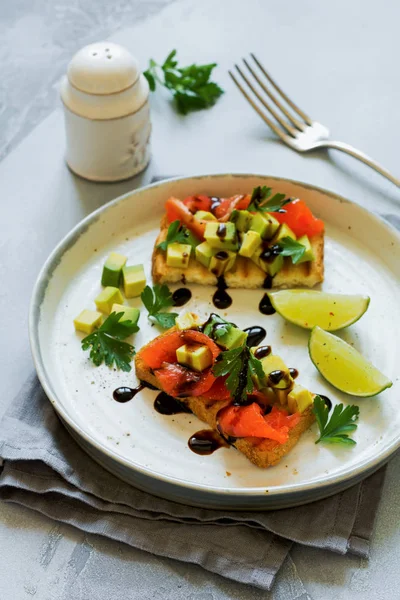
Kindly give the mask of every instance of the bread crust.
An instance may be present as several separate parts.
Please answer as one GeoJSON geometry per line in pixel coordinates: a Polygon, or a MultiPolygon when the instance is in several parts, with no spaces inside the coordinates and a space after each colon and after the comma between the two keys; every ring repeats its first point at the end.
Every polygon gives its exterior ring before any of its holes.
{"type": "MultiPolygon", "coordinates": [[[[182,282],[216,286],[218,278],[192,256],[186,269],[166,266],[166,253],[156,246],[166,239],[168,228],[168,223],[164,215],[161,224],[161,229],[154,246],[152,257],[152,275],[154,283],[178,283],[182,282]]],[[[297,265],[293,265],[289,257],[285,258],[283,267],[272,280],[272,288],[313,287],[324,280],[324,233],[311,237],[311,244],[315,260],[297,265]]],[[[262,288],[267,274],[250,259],[238,256],[234,268],[224,275],[227,286],[233,288],[256,289],[262,288]]]]}

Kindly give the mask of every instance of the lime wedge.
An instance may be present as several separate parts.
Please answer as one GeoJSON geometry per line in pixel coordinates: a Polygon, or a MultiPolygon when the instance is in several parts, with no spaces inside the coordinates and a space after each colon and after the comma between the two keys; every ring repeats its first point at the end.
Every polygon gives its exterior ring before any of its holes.
{"type": "Polygon", "coordinates": [[[349,326],[360,318],[367,310],[370,300],[369,296],[336,294],[307,290],[297,289],[299,290],[285,290],[269,293],[272,305],[283,318],[301,327],[308,329],[318,326],[327,331],[334,331],[349,326]]]}
{"type": "Polygon", "coordinates": [[[392,382],[350,345],[341,339],[325,331],[319,327],[315,327],[311,333],[309,341],[309,350],[310,358],[321,375],[331,384],[338,389],[348,394],[363,397],[373,396],[392,386],[392,382]]]}

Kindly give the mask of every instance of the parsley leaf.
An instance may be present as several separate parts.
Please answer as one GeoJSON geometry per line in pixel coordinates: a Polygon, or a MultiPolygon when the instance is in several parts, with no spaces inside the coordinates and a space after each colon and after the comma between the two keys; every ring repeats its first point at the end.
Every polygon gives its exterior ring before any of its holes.
{"type": "Polygon", "coordinates": [[[212,339],[216,340],[228,333],[234,326],[233,324],[226,321],[218,315],[213,312],[210,317],[204,326],[203,333],[212,339]],[[218,327],[215,326],[218,325],[218,327]]]}
{"type": "Polygon", "coordinates": [[[129,320],[119,322],[124,313],[117,313],[113,312],[107,318],[103,324],[95,331],[82,339],[81,343],[83,351],[90,350],[90,358],[95,365],[100,366],[104,361],[107,366],[111,367],[115,364],[116,368],[129,372],[131,369],[130,363],[135,353],[134,347],[132,345],[122,341],[125,338],[139,330],[138,325],[129,320]]]}
{"type": "Polygon", "coordinates": [[[141,299],[149,314],[149,318],[153,318],[162,328],[169,328],[175,325],[175,320],[179,313],[173,313],[161,312],[161,308],[167,308],[173,305],[172,295],[167,285],[163,284],[164,285],[155,284],[152,289],[150,286],[146,286],[141,295],[141,299]]]}
{"type": "Polygon", "coordinates": [[[306,247],[295,240],[289,237],[285,237],[277,243],[280,249],[280,253],[282,256],[291,257],[293,264],[297,264],[302,258],[306,251],[306,247]]]}
{"type": "Polygon", "coordinates": [[[335,406],[328,422],[328,409],[323,399],[317,395],[314,399],[313,411],[315,415],[320,431],[320,436],[315,443],[323,442],[334,443],[339,443],[347,445],[355,445],[356,443],[353,439],[349,438],[348,433],[356,430],[358,425],[354,422],[358,419],[359,413],[359,407],[355,405],[348,406],[344,408],[342,403],[335,406]]]}
{"type": "Polygon", "coordinates": [[[230,391],[235,403],[240,404],[246,403],[247,395],[253,391],[254,387],[252,376],[257,375],[261,380],[265,377],[260,361],[254,357],[247,345],[243,344],[242,346],[223,352],[218,356],[217,361],[212,370],[215,377],[228,375],[225,384],[228,390],[230,391]]]}
{"type": "Polygon", "coordinates": [[[189,244],[194,249],[200,242],[189,230],[181,226],[180,220],[176,220],[169,225],[167,235],[165,240],[156,246],[156,247],[166,252],[168,244],[172,243],[176,243],[189,244]]]}
{"type": "Polygon", "coordinates": [[[291,199],[285,198],[286,195],[282,193],[278,193],[271,197],[272,189],[266,186],[256,186],[253,190],[250,203],[247,210],[251,211],[268,212],[277,212],[285,205],[292,201],[291,199]]]}
{"type": "Polygon", "coordinates": [[[176,50],[173,50],[167,57],[162,65],[158,64],[151,58],[148,69],[143,73],[149,83],[150,90],[155,91],[157,83],[167,88],[173,95],[178,112],[185,115],[192,111],[208,108],[214,105],[218,99],[224,92],[215,82],[209,81],[213,70],[217,65],[214,63],[203,65],[192,64],[186,67],[178,67],[178,62],[176,59],[176,50]]]}

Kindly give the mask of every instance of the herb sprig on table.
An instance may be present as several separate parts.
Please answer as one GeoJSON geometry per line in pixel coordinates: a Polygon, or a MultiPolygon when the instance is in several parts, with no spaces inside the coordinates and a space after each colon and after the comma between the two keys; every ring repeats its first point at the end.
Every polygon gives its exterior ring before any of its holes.
{"type": "Polygon", "coordinates": [[[172,222],[169,226],[166,238],[164,241],[157,245],[157,248],[166,251],[169,244],[174,243],[188,244],[195,248],[200,242],[191,232],[184,227],[182,227],[180,222],[181,221],[177,220],[172,222]]]}
{"type": "Polygon", "coordinates": [[[271,197],[272,189],[266,186],[256,186],[253,190],[250,203],[248,207],[248,211],[269,212],[276,212],[291,201],[291,199],[287,198],[285,194],[281,193],[277,193],[271,197]]]}
{"type": "Polygon", "coordinates": [[[100,366],[103,362],[110,367],[114,365],[118,369],[128,372],[132,369],[130,363],[135,353],[134,347],[129,343],[122,341],[131,334],[136,333],[139,329],[138,325],[128,320],[120,322],[121,317],[125,314],[112,312],[107,318],[101,326],[95,331],[82,339],[81,343],[83,351],[90,350],[90,359],[96,366],[100,366]]]}
{"type": "Polygon", "coordinates": [[[334,408],[330,418],[328,418],[329,412],[327,407],[323,399],[317,395],[314,399],[313,411],[315,415],[320,431],[320,436],[315,443],[324,442],[345,444],[346,445],[355,445],[356,443],[348,434],[356,430],[358,425],[354,422],[358,419],[359,413],[359,407],[355,405],[351,405],[343,408],[343,404],[337,404],[334,408]]]}
{"type": "Polygon", "coordinates": [[[166,329],[175,326],[175,320],[179,313],[170,312],[170,313],[162,311],[161,309],[173,306],[172,294],[167,285],[155,284],[152,289],[150,286],[146,286],[141,295],[141,299],[149,314],[149,317],[156,321],[161,327],[166,329]]]}
{"type": "Polygon", "coordinates": [[[176,58],[176,49],[172,51],[161,65],[151,58],[148,69],[143,73],[149,83],[150,91],[155,91],[157,84],[164,86],[171,92],[174,98],[176,107],[179,113],[185,115],[192,111],[208,108],[214,105],[220,96],[224,93],[217,83],[210,80],[213,69],[217,66],[216,63],[201,65],[193,64],[186,67],[179,67],[176,58]]]}
{"type": "Polygon", "coordinates": [[[248,395],[254,390],[253,376],[257,376],[261,382],[265,377],[261,362],[255,358],[245,343],[242,346],[223,352],[218,356],[217,361],[212,370],[216,377],[228,375],[225,384],[230,392],[236,404],[242,404],[246,401],[248,395]]]}

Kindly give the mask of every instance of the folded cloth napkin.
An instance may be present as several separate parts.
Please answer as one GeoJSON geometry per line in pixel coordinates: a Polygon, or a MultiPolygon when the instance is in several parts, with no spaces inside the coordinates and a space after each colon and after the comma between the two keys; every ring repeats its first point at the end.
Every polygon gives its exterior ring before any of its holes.
{"type": "Polygon", "coordinates": [[[307,594],[288,555],[293,543],[303,544],[344,554],[348,552],[368,558],[373,525],[383,485],[385,468],[381,469],[367,479],[342,493],[308,505],[276,511],[238,512],[195,508],[182,505],[147,494],[116,478],[91,459],[70,436],[53,409],[34,374],[14,400],[0,425],[0,456],[2,471],[0,478],[0,499],[30,507],[58,521],[68,523],[87,532],[100,534],[152,553],[199,565],[208,570],[233,580],[269,590],[282,566],[285,577],[282,590],[277,596],[286,600],[307,599],[307,594]]]}

